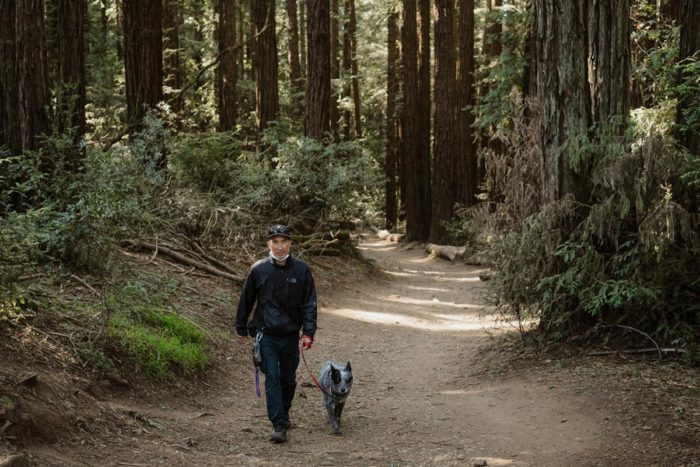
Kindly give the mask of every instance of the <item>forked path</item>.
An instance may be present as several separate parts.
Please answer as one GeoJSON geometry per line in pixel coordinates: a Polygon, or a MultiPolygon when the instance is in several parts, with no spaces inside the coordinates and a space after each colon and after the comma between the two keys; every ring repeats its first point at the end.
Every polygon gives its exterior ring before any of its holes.
{"type": "Polygon", "coordinates": [[[344,437],[334,436],[326,422],[320,392],[308,383],[310,379],[302,365],[300,369],[301,387],[293,415],[299,426],[289,432],[289,442],[282,446],[265,445],[267,422],[263,418],[251,428],[255,438],[243,443],[246,454],[239,453],[237,461],[277,465],[491,465],[596,465],[603,446],[601,437],[604,414],[598,414],[568,389],[554,387],[527,375],[483,380],[471,375],[476,351],[488,341],[486,329],[498,326],[495,320],[481,317],[483,284],[478,280],[479,269],[430,258],[420,249],[404,250],[394,244],[378,241],[368,241],[360,245],[363,254],[375,262],[380,271],[373,280],[352,285],[343,280],[335,290],[327,291],[321,307],[316,345],[307,354],[310,366],[316,370],[325,359],[351,360],[356,380],[343,417],[344,437]]]}

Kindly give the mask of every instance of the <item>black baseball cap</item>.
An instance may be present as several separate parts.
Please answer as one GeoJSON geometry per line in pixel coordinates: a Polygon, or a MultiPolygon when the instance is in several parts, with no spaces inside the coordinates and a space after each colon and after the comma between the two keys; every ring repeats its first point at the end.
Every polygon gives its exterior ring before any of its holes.
{"type": "Polygon", "coordinates": [[[282,236],[291,239],[291,235],[290,235],[288,227],[284,225],[279,224],[275,224],[268,228],[267,237],[269,239],[276,236],[282,236]]]}

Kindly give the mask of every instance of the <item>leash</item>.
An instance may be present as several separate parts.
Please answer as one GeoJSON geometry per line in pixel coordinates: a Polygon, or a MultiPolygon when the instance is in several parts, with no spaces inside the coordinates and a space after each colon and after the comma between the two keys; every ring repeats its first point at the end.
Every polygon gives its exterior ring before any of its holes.
{"type": "Polygon", "coordinates": [[[255,386],[256,394],[259,399],[261,396],[261,392],[259,378],[259,370],[256,366],[254,370],[255,386]]]}
{"type": "Polygon", "coordinates": [[[312,380],[318,389],[325,395],[330,395],[324,390],[315,376],[310,370],[305,357],[304,352],[303,345],[302,347],[300,343],[300,352],[305,366],[312,380]]]}

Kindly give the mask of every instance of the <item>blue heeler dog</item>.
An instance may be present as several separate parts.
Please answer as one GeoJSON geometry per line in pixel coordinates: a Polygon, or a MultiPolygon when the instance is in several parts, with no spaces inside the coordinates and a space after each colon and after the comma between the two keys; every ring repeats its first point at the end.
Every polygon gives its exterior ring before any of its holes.
{"type": "Polygon", "coordinates": [[[337,435],[342,435],[340,428],[340,423],[341,415],[352,385],[353,379],[350,362],[344,366],[340,363],[328,361],[323,364],[320,371],[319,380],[321,388],[324,393],[324,401],[329,417],[329,422],[337,435]]]}

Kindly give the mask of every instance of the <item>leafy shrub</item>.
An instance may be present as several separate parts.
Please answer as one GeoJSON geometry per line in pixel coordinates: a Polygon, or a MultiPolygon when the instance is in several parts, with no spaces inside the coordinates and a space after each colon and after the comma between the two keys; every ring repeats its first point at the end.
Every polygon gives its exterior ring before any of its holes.
{"type": "MultiPolygon", "coordinates": [[[[693,349],[700,339],[700,255],[700,217],[688,208],[686,193],[688,189],[681,176],[693,169],[688,159],[673,147],[673,141],[654,129],[654,113],[636,113],[631,144],[615,144],[605,132],[610,128],[599,127],[596,139],[600,146],[586,149],[598,153],[592,175],[593,203],[584,207],[567,198],[547,205],[521,222],[511,222],[500,231],[491,254],[498,272],[491,284],[493,301],[503,313],[520,319],[535,318],[540,321],[540,330],[553,339],[564,339],[576,334],[616,326],[632,327],[659,343],[693,349]]],[[[668,124],[656,128],[670,129],[668,124]]]]}

